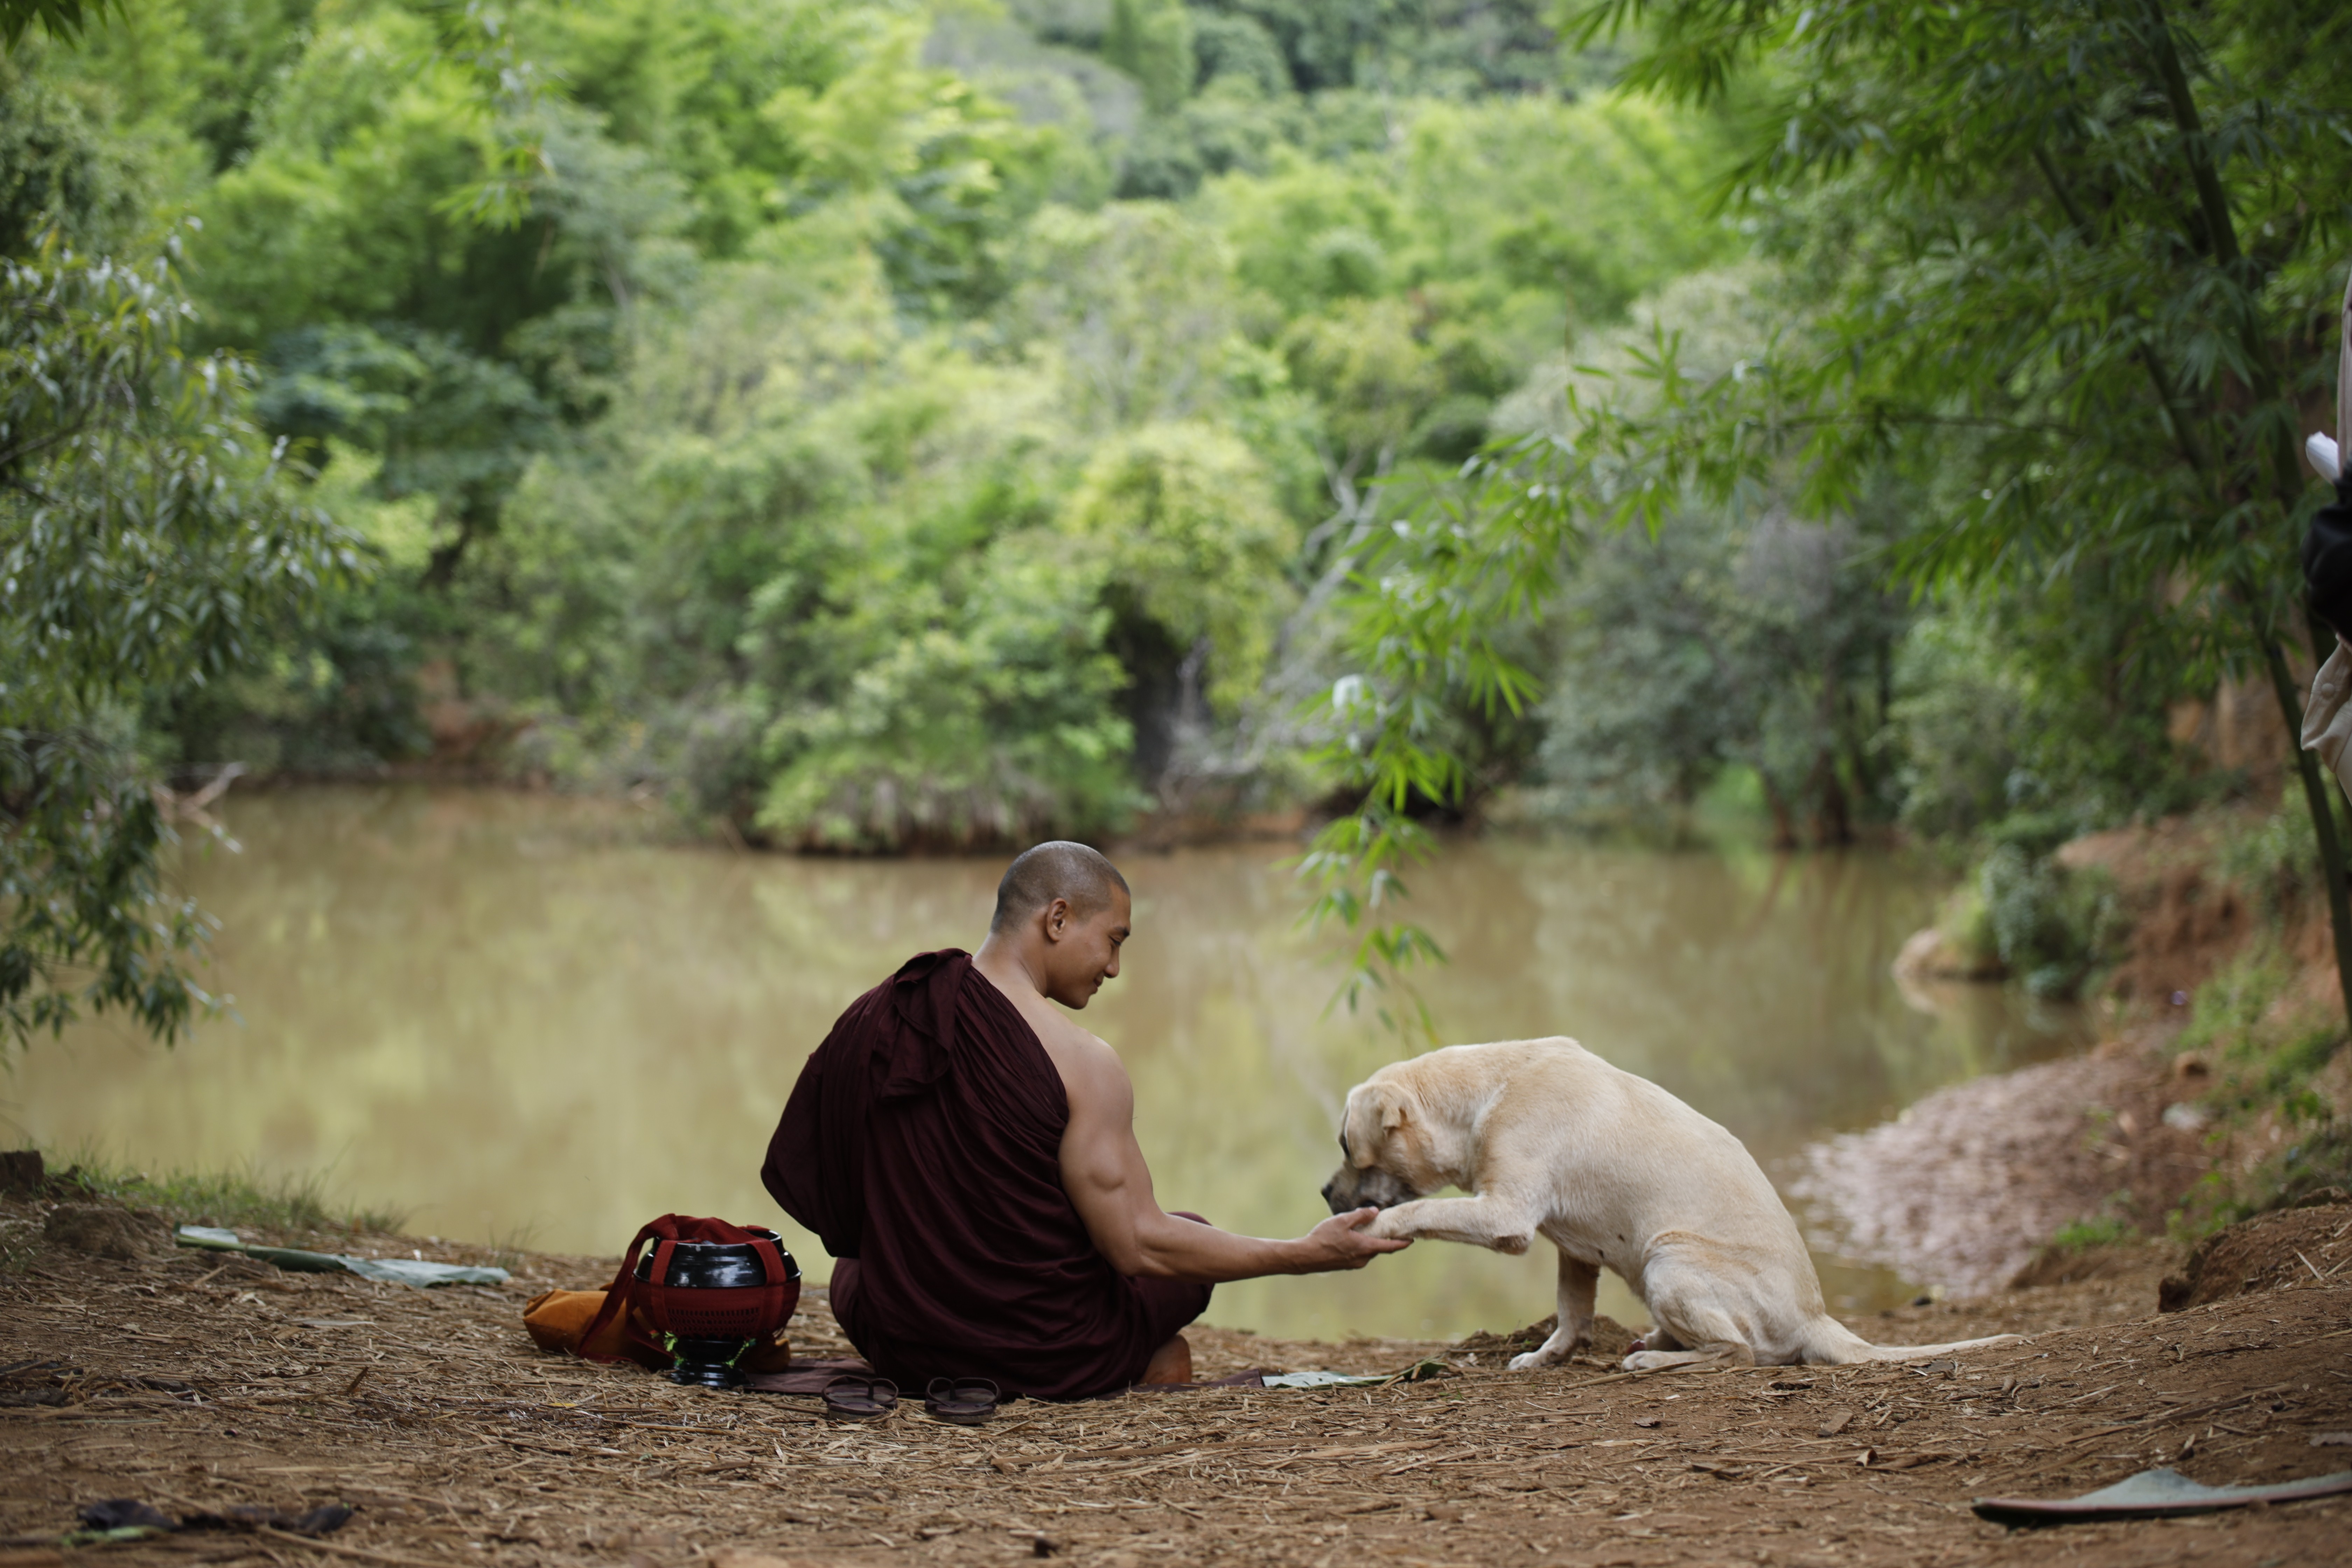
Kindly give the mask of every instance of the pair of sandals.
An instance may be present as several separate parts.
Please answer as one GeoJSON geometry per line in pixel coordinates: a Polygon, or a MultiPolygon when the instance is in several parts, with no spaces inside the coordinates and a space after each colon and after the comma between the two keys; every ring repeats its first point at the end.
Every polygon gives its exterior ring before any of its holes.
{"type": "MultiPolygon", "coordinates": [[[[1003,1395],[997,1385],[986,1379],[934,1379],[926,1390],[925,1410],[936,1419],[961,1426],[979,1426],[994,1416],[1003,1395]]],[[[821,1397],[827,1416],[856,1420],[876,1419],[888,1415],[898,1404],[898,1389],[888,1380],[859,1373],[838,1377],[824,1388],[821,1397]]]]}

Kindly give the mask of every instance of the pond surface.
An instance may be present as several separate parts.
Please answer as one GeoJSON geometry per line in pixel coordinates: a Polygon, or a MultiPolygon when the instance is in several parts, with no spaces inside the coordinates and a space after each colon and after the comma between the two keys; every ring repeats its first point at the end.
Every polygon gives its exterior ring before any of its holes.
{"type": "MultiPolygon", "coordinates": [[[[919,950],[978,945],[1002,865],[987,859],[824,861],[666,845],[647,817],[610,803],[405,785],[266,791],[226,802],[225,817],[243,853],[191,852],[184,881],[224,924],[210,980],[237,1009],[168,1052],[107,1025],[37,1044],[0,1083],[0,1121],[59,1155],[95,1152],[152,1172],[249,1163],[264,1172],[325,1171],[337,1197],[404,1209],[415,1232],[606,1255],[665,1210],[779,1224],[814,1279],[827,1272],[814,1238],[781,1219],[756,1177],[766,1142],[803,1060],[845,1005],[919,950]]],[[[1936,1012],[1905,1000],[1888,973],[1901,940],[1927,921],[1942,884],[1929,869],[1882,852],[1775,858],[1492,840],[1457,845],[1411,877],[1412,906],[1453,957],[1423,988],[1445,1041],[1563,1034],[1675,1092],[1745,1139],[1775,1177],[1810,1139],[1877,1121],[1939,1086],[2078,1045],[2080,1025],[1987,987],[1961,988],[1936,1012]]],[[[1084,1016],[1125,1057],[1136,1082],[1139,1136],[1163,1202],[1255,1235],[1296,1236],[1318,1220],[1346,1089],[1402,1051],[1393,1037],[1328,1006],[1336,974],[1294,923],[1300,899],[1279,844],[1121,856],[1137,903],[1124,968],[1084,1016]]],[[[1523,1325],[1549,1312],[1554,1259],[1547,1245],[1518,1259],[1428,1242],[1353,1274],[1220,1286],[1211,1321],[1287,1336],[1447,1335],[1523,1325]]],[[[1901,1279],[1824,1258],[1824,1285],[1838,1305],[1871,1310],[1910,1293],[1901,1279]]],[[[1638,1310],[1611,1276],[1601,1308],[1623,1318],[1638,1310]]]]}

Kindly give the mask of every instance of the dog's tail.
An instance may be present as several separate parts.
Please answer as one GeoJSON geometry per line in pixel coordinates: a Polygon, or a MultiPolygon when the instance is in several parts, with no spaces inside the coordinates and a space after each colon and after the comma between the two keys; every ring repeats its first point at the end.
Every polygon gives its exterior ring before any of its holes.
{"type": "Polygon", "coordinates": [[[2014,1333],[2004,1333],[1956,1342],[1919,1346],[1885,1346],[1866,1344],[1867,1354],[1864,1359],[1875,1362],[1912,1362],[1930,1359],[1948,1353],[1999,1346],[2021,1342],[2025,1336],[2014,1333]]]}
{"type": "Polygon", "coordinates": [[[1864,1363],[1893,1363],[1927,1360],[1950,1353],[2021,1342],[2022,1335],[2009,1333],[1929,1345],[1884,1346],[1867,1342],[1825,1315],[1814,1324],[1802,1356],[1807,1364],[1847,1364],[1864,1363]]]}

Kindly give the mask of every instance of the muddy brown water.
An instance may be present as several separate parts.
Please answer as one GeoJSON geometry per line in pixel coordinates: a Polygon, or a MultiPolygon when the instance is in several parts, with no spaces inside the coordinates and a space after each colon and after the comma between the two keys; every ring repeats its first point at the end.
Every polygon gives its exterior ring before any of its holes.
{"type": "MultiPolygon", "coordinates": [[[[1001,866],[988,859],[829,860],[742,855],[665,842],[656,816],[610,803],[406,785],[289,789],[232,798],[223,818],[243,851],[190,853],[183,880],[223,924],[210,980],[236,1009],[169,1052],[103,1026],[38,1044],[0,1084],[0,1124],[60,1154],[86,1150],[155,1172],[247,1163],[265,1173],[326,1170],[332,1194],[407,1210],[412,1231],[580,1253],[617,1252],[639,1222],[667,1210],[779,1223],[814,1279],[827,1271],[814,1239],[781,1219],[756,1178],[766,1140],[801,1063],[842,1006],[917,950],[978,942],[1001,866]]],[[[1455,845],[1410,877],[1413,909],[1452,956],[1422,990],[1446,1042],[1560,1033],[1667,1088],[1743,1138],[1778,1180],[1810,1139],[1876,1122],[1939,1086],[2077,1047],[2082,1021],[1987,986],[1906,999],[1888,973],[1901,940],[1928,919],[1944,880],[1922,863],[1876,851],[1797,857],[1490,840],[1455,845]]],[[[1298,931],[1290,846],[1256,844],[1121,857],[1138,900],[1124,969],[1084,1016],[1125,1057],[1137,1084],[1139,1133],[1163,1202],[1258,1235],[1296,1235],[1318,1220],[1345,1089],[1403,1049],[1395,1036],[1334,1008],[1328,946],[1298,931]]],[[[1549,1311],[1551,1249],[1516,1259],[1428,1242],[1353,1274],[1221,1286],[1210,1320],[1286,1337],[1448,1336],[1526,1323],[1549,1311]]],[[[1833,1305],[1872,1310],[1914,1293],[1904,1279],[1822,1258],[1833,1305]]],[[[1640,1316],[1612,1277],[1601,1310],[1640,1316]]]]}

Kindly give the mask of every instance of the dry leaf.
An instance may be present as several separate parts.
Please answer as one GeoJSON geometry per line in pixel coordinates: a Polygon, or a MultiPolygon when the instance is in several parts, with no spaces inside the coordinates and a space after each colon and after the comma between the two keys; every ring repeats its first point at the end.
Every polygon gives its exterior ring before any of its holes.
{"type": "Polygon", "coordinates": [[[1845,1430],[1854,1419],[1855,1412],[1851,1409],[1839,1409],[1831,1412],[1826,1415],[1819,1429],[1819,1436],[1822,1437],[1834,1436],[1845,1430]]]}

